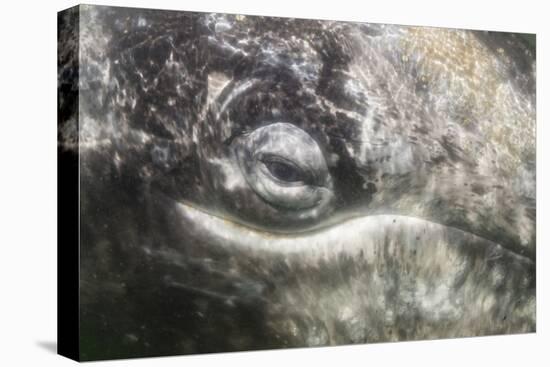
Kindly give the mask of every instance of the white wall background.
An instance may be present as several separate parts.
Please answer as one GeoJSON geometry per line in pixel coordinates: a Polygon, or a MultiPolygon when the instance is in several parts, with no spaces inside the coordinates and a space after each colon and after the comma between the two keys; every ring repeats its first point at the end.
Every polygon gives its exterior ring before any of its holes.
{"type": "MultiPolygon", "coordinates": [[[[0,265],[0,366],[62,366],[74,363],[55,354],[56,326],[56,12],[77,3],[57,0],[31,3],[23,1],[3,2],[0,24],[0,265]]],[[[96,365],[130,366],[223,365],[227,366],[312,365],[332,366],[347,364],[449,366],[478,365],[523,366],[548,366],[550,362],[549,273],[550,252],[547,247],[550,236],[549,205],[549,175],[547,170],[550,142],[549,129],[546,124],[549,109],[543,102],[549,100],[549,78],[548,74],[550,38],[548,14],[544,1],[445,1],[395,0],[365,1],[356,0],[314,1],[203,0],[187,1],[150,0],[134,1],[99,1],[98,4],[314,18],[528,32],[537,32],[538,95],[537,214],[538,222],[537,247],[538,329],[536,334],[465,339],[262,352],[256,352],[102,362],[96,365]]]]}

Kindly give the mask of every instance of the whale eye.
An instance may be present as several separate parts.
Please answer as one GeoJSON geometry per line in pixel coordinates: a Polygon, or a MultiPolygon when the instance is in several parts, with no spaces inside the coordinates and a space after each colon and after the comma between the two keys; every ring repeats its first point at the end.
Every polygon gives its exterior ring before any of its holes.
{"type": "Polygon", "coordinates": [[[268,155],[266,156],[260,159],[260,160],[268,171],[273,177],[275,179],[281,181],[281,183],[296,184],[302,184],[308,182],[308,174],[299,167],[294,163],[283,158],[278,156],[268,155]]]}
{"type": "Polygon", "coordinates": [[[241,170],[251,188],[255,191],[258,196],[273,207],[285,210],[302,211],[304,217],[315,214],[324,208],[333,197],[332,184],[327,166],[321,149],[312,137],[300,128],[288,123],[279,122],[259,128],[235,141],[234,148],[241,170]]]}

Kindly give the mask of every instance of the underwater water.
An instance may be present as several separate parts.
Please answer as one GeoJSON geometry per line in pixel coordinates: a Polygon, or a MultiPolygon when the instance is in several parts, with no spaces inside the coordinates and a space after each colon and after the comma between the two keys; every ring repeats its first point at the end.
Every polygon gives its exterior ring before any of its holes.
{"type": "Polygon", "coordinates": [[[80,349],[84,360],[461,337],[535,332],[535,81],[536,77],[534,40],[530,35],[437,28],[91,6],[81,6],[60,21],[60,30],[69,34],[59,79],[72,80],[78,67],[78,99],[61,99],[60,143],[64,149],[78,151],[80,164],[80,349]],[[79,19],[79,32],[70,35],[70,26],[79,19]]]}

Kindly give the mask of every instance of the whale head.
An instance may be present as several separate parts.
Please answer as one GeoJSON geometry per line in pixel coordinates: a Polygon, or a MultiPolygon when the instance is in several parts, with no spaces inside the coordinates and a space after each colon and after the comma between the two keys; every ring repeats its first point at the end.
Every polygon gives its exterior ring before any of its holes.
{"type": "Polygon", "coordinates": [[[212,14],[172,13],[131,9],[95,10],[86,15],[105,27],[80,30],[95,40],[83,48],[82,55],[92,66],[80,76],[90,87],[81,91],[81,121],[82,201],[91,218],[81,232],[85,248],[83,303],[91,319],[82,326],[92,335],[107,335],[103,353],[171,354],[426,339],[535,331],[535,87],[534,52],[518,35],[461,30],[212,14]],[[93,52],[101,41],[107,51],[105,59],[93,52]],[[116,327],[98,326],[98,320],[110,319],[116,327]],[[117,312],[109,306],[116,300],[123,305],[117,312]]]}

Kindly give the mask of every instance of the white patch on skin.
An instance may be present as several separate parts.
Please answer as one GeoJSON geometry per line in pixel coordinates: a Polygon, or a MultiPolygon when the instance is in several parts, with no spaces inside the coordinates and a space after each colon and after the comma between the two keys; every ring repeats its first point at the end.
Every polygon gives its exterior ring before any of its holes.
{"type": "Polygon", "coordinates": [[[207,104],[210,105],[215,101],[223,90],[231,80],[228,76],[222,73],[217,73],[213,72],[208,75],[208,87],[207,104]]]}
{"type": "Polygon", "coordinates": [[[138,18],[137,26],[140,27],[145,27],[147,24],[147,22],[145,18],[141,17],[138,18]]]}
{"type": "Polygon", "coordinates": [[[232,25],[224,19],[219,21],[215,24],[215,32],[218,33],[222,33],[231,29],[232,27],[232,25]]]}
{"type": "Polygon", "coordinates": [[[252,80],[248,80],[234,88],[229,95],[224,101],[221,106],[219,110],[217,118],[219,119],[219,117],[227,107],[230,102],[234,99],[239,96],[243,93],[248,89],[254,85],[257,81],[256,79],[250,79],[252,80]]]}
{"type": "Polygon", "coordinates": [[[460,305],[452,305],[449,295],[453,292],[452,288],[448,285],[450,279],[442,279],[440,284],[439,284],[434,288],[427,287],[425,283],[418,283],[418,287],[415,296],[418,301],[420,309],[427,315],[431,315],[431,318],[435,320],[457,320],[461,315],[461,309],[460,305]]]}
{"type": "Polygon", "coordinates": [[[240,189],[248,187],[243,177],[240,168],[236,165],[232,163],[229,159],[219,158],[208,158],[208,163],[216,167],[219,173],[223,176],[224,180],[223,184],[224,188],[228,191],[233,191],[236,189],[240,189]]]}

